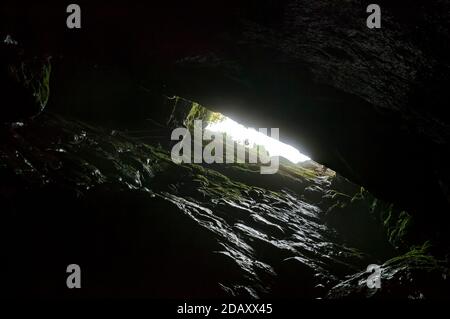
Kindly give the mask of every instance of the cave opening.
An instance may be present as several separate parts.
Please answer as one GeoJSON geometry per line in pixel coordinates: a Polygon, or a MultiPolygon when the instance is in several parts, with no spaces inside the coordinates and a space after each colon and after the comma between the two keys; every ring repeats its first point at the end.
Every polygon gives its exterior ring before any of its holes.
{"type": "Polygon", "coordinates": [[[249,148],[253,148],[259,146],[263,146],[268,153],[270,157],[277,156],[283,157],[295,164],[310,160],[311,159],[295,148],[263,133],[265,130],[255,130],[257,129],[247,127],[226,116],[221,116],[217,121],[208,123],[205,130],[227,134],[234,141],[239,144],[247,146],[249,148]]]}
{"type": "Polygon", "coordinates": [[[201,163],[204,159],[206,163],[227,164],[237,163],[256,164],[261,165],[261,171],[266,171],[262,174],[274,174],[278,169],[279,163],[286,166],[308,166],[332,174],[334,172],[317,163],[294,147],[283,142],[281,129],[274,127],[266,128],[262,127],[258,128],[248,127],[225,115],[197,103],[177,96],[168,99],[171,104],[171,110],[168,122],[168,126],[172,129],[171,140],[181,140],[172,149],[172,159],[177,162],[192,163],[201,163]],[[269,164],[267,171],[263,168],[265,164],[269,164]]]}

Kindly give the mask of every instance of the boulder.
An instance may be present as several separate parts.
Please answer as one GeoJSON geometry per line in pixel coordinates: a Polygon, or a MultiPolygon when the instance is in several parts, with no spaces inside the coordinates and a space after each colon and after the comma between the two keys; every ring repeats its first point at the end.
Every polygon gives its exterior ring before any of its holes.
{"type": "Polygon", "coordinates": [[[21,121],[32,118],[40,114],[44,109],[47,103],[49,96],[49,82],[51,70],[50,58],[43,58],[35,56],[29,58],[20,46],[21,45],[8,34],[0,44],[0,86],[2,91],[0,115],[0,122],[7,123],[21,121]]]}

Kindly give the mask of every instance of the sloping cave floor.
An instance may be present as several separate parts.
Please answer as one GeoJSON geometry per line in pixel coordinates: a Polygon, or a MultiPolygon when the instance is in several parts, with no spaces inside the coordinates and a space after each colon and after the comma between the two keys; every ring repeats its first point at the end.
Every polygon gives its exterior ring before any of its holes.
{"type": "Polygon", "coordinates": [[[23,126],[2,128],[0,151],[0,180],[2,252],[5,262],[4,290],[18,296],[64,297],[162,297],[181,298],[232,297],[343,298],[347,297],[414,298],[450,297],[448,259],[429,254],[430,243],[405,248],[402,236],[409,219],[400,219],[390,231],[385,228],[394,212],[392,207],[376,199],[365,190],[342,177],[313,163],[298,165],[284,164],[276,175],[260,175],[258,166],[245,164],[219,165],[173,164],[168,149],[154,140],[139,139],[122,132],[101,128],[53,114],[45,114],[23,126]],[[69,290],[66,286],[66,266],[73,263],[80,265],[82,272],[82,289],[69,290]],[[369,264],[382,264],[381,289],[373,290],[366,287],[366,269],[369,264]]]}

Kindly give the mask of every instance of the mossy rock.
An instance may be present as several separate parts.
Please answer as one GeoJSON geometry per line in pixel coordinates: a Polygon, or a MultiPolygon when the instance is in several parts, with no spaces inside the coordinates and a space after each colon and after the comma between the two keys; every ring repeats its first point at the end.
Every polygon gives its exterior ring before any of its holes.
{"type": "Polygon", "coordinates": [[[410,251],[400,256],[395,257],[385,262],[384,267],[392,267],[400,265],[408,265],[409,268],[430,269],[434,269],[443,266],[445,262],[440,261],[430,254],[430,251],[433,245],[428,241],[420,245],[411,247],[410,251]]]}
{"type": "Polygon", "coordinates": [[[445,299],[450,297],[450,272],[448,260],[441,260],[435,257],[430,253],[432,249],[432,244],[428,241],[420,245],[412,247],[407,253],[390,259],[380,266],[380,288],[368,288],[367,281],[371,273],[365,271],[361,271],[335,286],[329,292],[327,297],[331,299],[346,299],[344,298],[359,299],[369,298],[382,299],[404,298],[413,299],[445,299]]]}
{"type": "Polygon", "coordinates": [[[50,83],[51,65],[48,58],[29,57],[25,57],[22,51],[14,44],[1,43],[0,46],[0,85],[2,89],[1,101],[2,107],[0,111],[0,121],[5,122],[14,122],[28,119],[36,116],[42,112],[47,104],[50,92],[50,83]]]}
{"type": "Polygon", "coordinates": [[[192,103],[192,107],[186,118],[184,122],[185,126],[190,129],[193,129],[195,120],[200,120],[202,121],[204,126],[208,123],[214,123],[219,121],[223,119],[224,117],[222,114],[211,111],[197,103],[193,102],[192,103]]]}
{"type": "Polygon", "coordinates": [[[384,205],[384,207],[381,211],[380,217],[381,216],[386,233],[389,240],[395,247],[400,248],[408,247],[411,244],[416,244],[413,242],[411,242],[411,234],[414,228],[414,218],[405,211],[399,211],[394,209],[392,205],[384,205]]]}

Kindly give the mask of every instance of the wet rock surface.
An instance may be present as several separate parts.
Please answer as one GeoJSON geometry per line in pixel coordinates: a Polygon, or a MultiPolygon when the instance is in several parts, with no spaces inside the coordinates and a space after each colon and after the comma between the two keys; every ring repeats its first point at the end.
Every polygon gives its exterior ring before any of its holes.
{"type": "Polygon", "coordinates": [[[407,253],[389,260],[382,265],[380,276],[380,289],[369,289],[366,284],[367,280],[367,273],[363,272],[351,276],[345,281],[332,288],[328,293],[327,298],[337,299],[346,298],[372,298],[376,299],[387,298],[393,298],[398,299],[402,298],[415,299],[436,299],[441,300],[450,298],[449,279],[448,256],[443,259],[437,259],[431,256],[426,252],[429,248],[427,242],[423,246],[419,246],[412,249],[407,253]]]}
{"type": "Polygon", "coordinates": [[[315,170],[313,165],[283,165],[277,175],[259,175],[259,167],[248,165],[177,165],[171,161],[169,152],[157,143],[51,114],[44,114],[33,122],[19,128],[6,128],[2,131],[0,149],[0,196],[2,204],[1,243],[5,261],[5,287],[15,296],[66,297],[235,297],[256,298],[273,297],[330,298],[356,296],[365,297],[367,293],[361,280],[370,275],[364,272],[368,264],[384,264],[383,287],[377,294],[389,298],[394,296],[405,298],[411,295],[429,297],[427,285],[437,285],[447,292],[448,261],[443,257],[433,257],[425,250],[392,260],[403,253],[390,242],[380,223],[369,221],[366,226],[368,238],[378,233],[375,246],[365,245],[364,232],[352,237],[352,231],[341,227],[332,218],[338,204],[341,218],[352,217],[352,203],[365,202],[356,209],[360,215],[370,219],[372,201],[362,201],[362,191],[356,186],[329,171],[315,170]],[[73,263],[79,264],[83,274],[83,290],[69,291],[66,287],[66,266],[73,263]],[[408,289],[396,287],[407,280],[408,289]]]}

